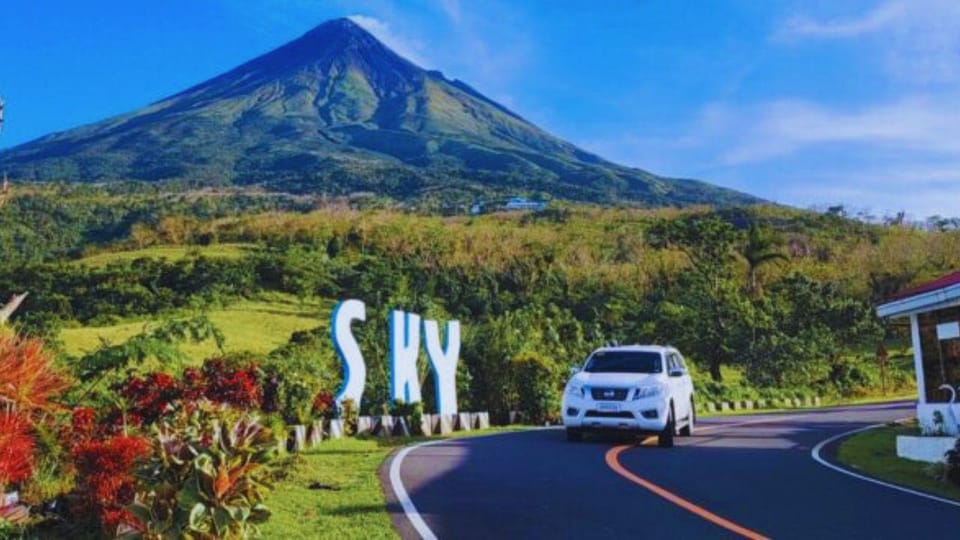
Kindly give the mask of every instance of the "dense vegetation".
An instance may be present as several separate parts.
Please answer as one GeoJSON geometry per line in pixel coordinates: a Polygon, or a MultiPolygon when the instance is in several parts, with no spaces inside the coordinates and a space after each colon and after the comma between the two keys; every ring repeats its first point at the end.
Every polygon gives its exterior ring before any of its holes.
{"type": "Polygon", "coordinates": [[[817,395],[843,399],[912,390],[911,362],[904,356],[905,330],[875,319],[874,303],[911,284],[954,269],[960,260],[960,233],[947,223],[926,231],[895,222],[873,226],[832,211],[822,214],[781,208],[649,210],[554,205],[541,212],[445,217],[375,199],[332,201],[234,191],[172,191],[134,186],[20,187],[0,204],[0,293],[31,292],[11,322],[19,337],[0,334],[0,398],[14,405],[0,412],[0,437],[8,451],[0,461],[0,487],[15,486],[34,510],[30,518],[18,504],[0,509],[0,523],[34,523],[37,531],[52,537],[112,534],[132,528],[160,536],[184,531],[240,537],[265,520],[266,487],[290,467],[274,453],[288,426],[339,415],[348,429],[358,413],[416,415],[434,410],[433,386],[425,358],[420,363],[424,406],[389,403],[386,359],[387,310],[404,309],[438,320],[458,319],[464,324],[458,393],[461,410],[489,410],[496,421],[519,409],[533,422],[555,421],[566,370],[605,342],[670,342],[690,358],[700,400],[817,395]],[[346,402],[338,410],[331,397],[341,383],[341,368],[330,343],[328,314],[337,299],[360,298],[368,304],[368,321],[354,328],[369,369],[361,411],[346,402]],[[881,343],[893,352],[884,381],[874,353],[881,343]],[[188,514],[175,502],[182,498],[194,505],[188,514]]]}
{"type": "MultiPolygon", "coordinates": [[[[39,190],[11,200],[0,211],[0,221],[19,224],[0,233],[0,244],[18,248],[2,251],[0,291],[32,291],[14,322],[25,333],[57,341],[61,328],[176,319],[278,291],[330,306],[339,298],[362,298],[372,312],[357,333],[371,369],[363,412],[388,409],[386,366],[375,360],[385,358],[386,310],[401,307],[439,320],[458,319],[465,323],[460,406],[501,414],[524,405],[530,385],[543,385],[544,404],[556,397],[568,367],[581,361],[592,348],[607,342],[670,342],[692,358],[704,398],[744,398],[804,393],[854,397],[876,393],[881,383],[873,352],[885,339],[894,351],[902,349],[903,329],[887,327],[873,316],[873,304],[909,284],[955,268],[960,252],[960,233],[954,230],[925,231],[903,226],[871,225],[839,216],[778,208],[650,210],[555,206],[538,213],[444,218],[394,210],[356,210],[342,201],[326,202],[227,194],[109,196],[99,187],[72,192],[39,190]],[[137,249],[146,254],[159,247],[184,246],[186,255],[174,259],[114,257],[102,252],[137,249]],[[70,254],[99,253],[96,265],[63,261],[70,254]],[[31,209],[55,200],[58,211],[51,217],[31,209]],[[63,240],[25,242],[24,232],[63,240]],[[522,373],[543,373],[535,382],[522,373]]],[[[316,330],[294,334],[289,344],[267,355],[277,362],[294,362],[325,390],[336,390],[341,375],[328,341],[327,320],[317,320],[316,330]]],[[[908,364],[893,362],[886,390],[907,389],[911,383],[908,364]]],[[[430,376],[422,361],[427,411],[432,407],[430,376]]]]}

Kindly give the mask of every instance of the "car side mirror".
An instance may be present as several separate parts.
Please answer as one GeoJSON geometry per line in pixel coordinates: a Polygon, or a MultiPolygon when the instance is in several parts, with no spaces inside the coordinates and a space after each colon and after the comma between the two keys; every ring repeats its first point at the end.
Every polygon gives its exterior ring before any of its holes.
{"type": "Polygon", "coordinates": [[[575,375],[581,371],[581,367],[579,366],[574,366],[570,367],[570,374],[571,376],[575,375]]]}
{"type": "Polygon", "coordinates": [[[684,374],[684,372],[680,370],[674,370],[669,372],[669,376],[672,377],[682,377],[684,374]]]}

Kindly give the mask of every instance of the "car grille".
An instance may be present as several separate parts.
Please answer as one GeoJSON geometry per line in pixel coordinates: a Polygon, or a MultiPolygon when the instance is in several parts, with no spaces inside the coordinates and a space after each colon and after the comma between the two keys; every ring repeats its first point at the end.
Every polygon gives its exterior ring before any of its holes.
{"type": "Polygon", "coordinates": [[[586,417],[601,418],[620,418],[633,419],[634,415],[630,412],[626,411],[615,412],[611,412],[597,411],[592,410],[586,412],[584,416],[586,417]]]}
{"type": "Polygon", "coordinates": [[[591,395],[594,400],[605,401],[622,401],[626,400],[629,389],[623,388],[608,388],[596,387],[591,389],[591,395]]]}

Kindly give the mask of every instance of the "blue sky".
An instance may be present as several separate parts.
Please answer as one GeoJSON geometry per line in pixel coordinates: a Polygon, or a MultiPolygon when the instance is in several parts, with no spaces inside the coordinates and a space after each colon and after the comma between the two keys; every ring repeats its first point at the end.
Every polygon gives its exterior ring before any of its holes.
{"type": "Polygon", "coordinates": [[[195,84],[292,39],[330,17],[351,16],[399,52],[424,66],[465,81],[551,132],[610,159],[665,175],[698,178],[802,208],[838,203],[879,216],[902,210],[918,218],[933,214],[960,215],[960,0],[793,1],[759,0],[618,1],[420,0],[321,1],[299,0],[141,0],[6,0],[0,10],[0,92],[9,102],[0,148],[133,109],[195,84]]]}

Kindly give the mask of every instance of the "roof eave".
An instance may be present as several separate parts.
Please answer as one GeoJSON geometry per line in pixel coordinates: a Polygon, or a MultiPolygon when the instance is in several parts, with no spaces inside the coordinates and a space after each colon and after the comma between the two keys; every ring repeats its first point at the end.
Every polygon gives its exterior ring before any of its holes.
{"type": "Polygon", "coordinates": [[[894,318],[960,305],[960,284],[955,284],[947,287],[895,300],[881,305],[877,307],[877,313],[879,317],[885,318],[889,317],[894,318]]]}

